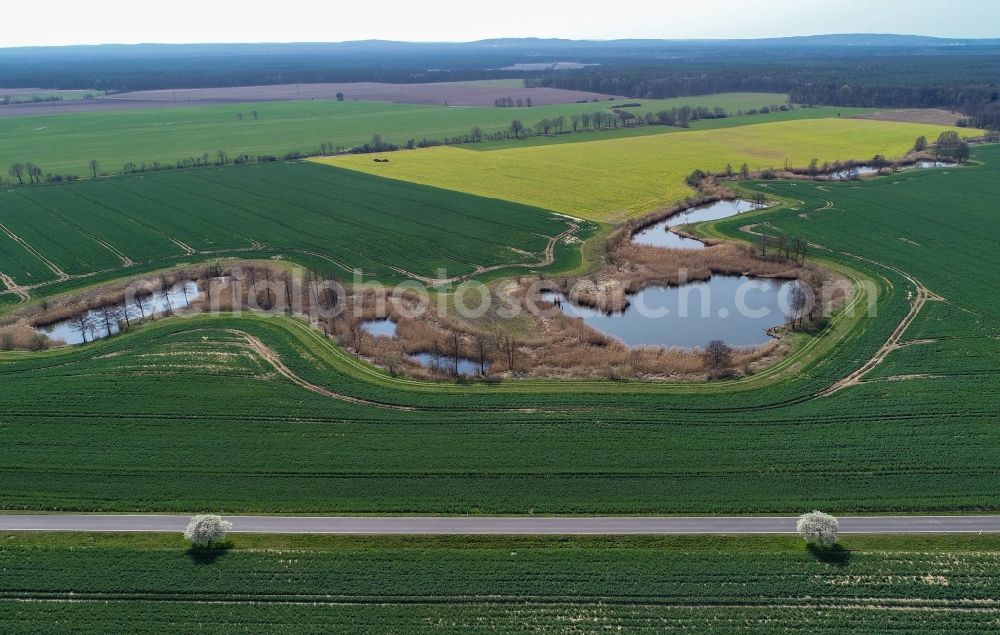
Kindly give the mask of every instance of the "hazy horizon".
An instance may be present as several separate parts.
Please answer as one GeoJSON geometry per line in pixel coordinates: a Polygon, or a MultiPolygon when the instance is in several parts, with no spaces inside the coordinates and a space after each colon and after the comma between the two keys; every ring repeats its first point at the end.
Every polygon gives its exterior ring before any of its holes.
{"type": "Polygon", "coordinates": [[[770,0],[753,5],[735,0],[718,0],[705,7],[672,1],[639,0],[626,12],[603,12],[599,15],[577,4],[539,0],[511,0],[490,13],[455,0],[429,0],[420,4],[386,0],[380,5],[377,19],[373,19],[371,6],[318,6],[304,0],[286,0],[281,11],[250,11],[243,3],[178,0],[151,18],[147,11],[137,15],[134,3],[117,0],[102,2],[100,8],[66,0],[57,0],[47,7],[46,20],[18,22],[16,31],[0,34],[0,47],[132,44],[322,43],[368,40],[387,40],[411,42],[466,42],[486,39],[531,37],[585,40],[648,39],[751,39],[840,34],[894,34],[966,39],[1000,38],[1000,5],[985,5],[977,0],[954,0],[946,4],[936,0],[887,0],[880,3],[846,0],[823,8],[793,0],[770,0]],[[963,15],[975,16],[975,20],[962,20],[963,15]]]}

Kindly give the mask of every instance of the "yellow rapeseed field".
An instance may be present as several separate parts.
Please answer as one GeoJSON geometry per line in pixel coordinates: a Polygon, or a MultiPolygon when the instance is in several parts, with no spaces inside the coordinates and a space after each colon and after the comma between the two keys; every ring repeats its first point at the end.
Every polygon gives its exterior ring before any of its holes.
{"type": "MultiPolygon", "coordinates": [[[[746,161],[752,170],[783,166],[786,160],[795,166],[805,166],[814,156],[822,162],[838,160],[866,160],[879,153],[891,158],[903,156],[921,134],[932,141],[949,127],[931,125],[854,119],[823,119],[780,122],[722,129],[552,145],[479,151],[455,147],[441,147],[387,154],[388,163],[375,162],[370,154],[318,159],[322,163],[413,182],[532,205],[582,218],[611,222],[646,213],[691,194],[683,179],[695,169],[722,171],[728,162],[737,170],[746,161]]],[[[964,135],[979,134],[973,130],[959,130],[964,135]]]]}

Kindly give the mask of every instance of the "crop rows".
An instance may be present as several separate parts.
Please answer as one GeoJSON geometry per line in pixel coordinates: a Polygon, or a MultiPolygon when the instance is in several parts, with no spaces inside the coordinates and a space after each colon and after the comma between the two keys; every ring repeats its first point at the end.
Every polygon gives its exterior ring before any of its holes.
{"type": "Polygon", "coordinates": [[[433,278],[441,269],[451,276],[473,273],[477,268],[542,263],[549,240],[570,227],[566,219],[527,207],[306,164],[278,164],[262,166],[151,175],[0,192],[0,223],[27,246],[0,232],[0,269],[24,286],[55,277],[42,261],[43,257],[70,276],[110,270],[122,276],[130,272],[126,260],[145,266],[165,266],[184,257],[204,260],[217,256],[282,256],[349,279],[353,268],[386,279],[404,279],[410,274],[433,278]]]}
{"type": "Polygon", "coordinates": [[[751,632],[765,623],[787,632],[832,632],[852,626],[874,631],[899,626],[916,632],[975,631],[995,622],[1000,610],[995,599],[1000,588],[1000,552],[992,539],[922,539],[910,546],[909,539],[868,538],[861,547],[827,553],[811,553],[790,538],[552,538],[296,538],[237,536],[233,548],[223,551],[185,551],[177,537],[140,536],[93,537],[85,547],[71,537],[15,536],[0,548],[0,621],[29,632],[49,620],[69,620],[90,629],[129,624],[139,610],[155,630],[194,622],[254,630],[278,620],[293,632],[311,632],[335,624],[357,633],[396,628],[458,631],[528,628],[554,632],[591,631],[594,627],[656,632],[683,626],[703,632],[751,632]]]}

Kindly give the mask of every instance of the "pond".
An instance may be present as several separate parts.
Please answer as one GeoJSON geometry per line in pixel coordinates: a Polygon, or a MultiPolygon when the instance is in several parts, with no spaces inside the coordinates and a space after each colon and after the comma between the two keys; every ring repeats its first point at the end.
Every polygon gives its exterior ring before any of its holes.
{"type": "Polygon", "coordinates": [[[653,225],[649,226],[634,234],[632,240],[633,244],[669,248],[702,249],[706,246],[700,241],[678,235],[670,231],[671,227],[725,218],[756,209],[756,205],[748,201],[736,199],[720,201],[687,209],[653,225]]]}
{"type": "Polygon", "coordinates": [[[844,169],[833,173],[830,175],[830,179],[835,181],[850,180],[861,177],[875,175],[880,171],[871,166],[866,165],[862,165],[851,168],[844,169]]]}
{"type": "MultiPolygon", "coordinates": [[[[879,173],[873,166],[865,165],[839,171],[830,175],[831,180],[850,180],[857,177],[874,175],[879,173]]],[[[956,167],[956,163],[944,161],[928,161],[918,161],[913,164],[900,167],[899,170],[928,169],[956,167]]]]}
{"type": "MultiPolygon", "coordinates": [[[[455,357],[448,355],[437,355],[427,352],[411,354],[408,356],[424,367],[441,372],[450,373],[454,371],[455,357]]],[[[458,360],[458,374],[464,376],[479,375],[481,370],[479,361],[460,357],[458,360]]],[[[488,362],[485,369],[489,369],[488,362]]]]}
{"type": "Polygon", "coordinates": [[[397,323],[390,319],[389,318],[377,319],[363,320],[361,326],[363,330],[374,337],[384,337],[395,338],[397,333],[397,323]]]}
{"type": "Polygon", "coordinates": [[[768,329],[785,324],[791,313],[789,308],[791,292],[798,282],[736,276],[716,275],[707,281],[675,286],[655,286],[647,287],[630,297],[631,305],[623,312],[609,315],[599,310],[576,305],[555,293],[542,294],[542,299],[551,302],[560,298],[559,307],[564,314],[582,319],[587,325],[632,347],[651,346],[697,348],[717,338],[732,346],[743,347],[764,344],[770,339],[768,329]]]}
{"type": "Polygon", "coordinates": [[[138,300],[126,306],[124,302],[108,308],[108,320],[101,308],[91,310],[80,316],[36,328],[37,332],[45,335],[54,340],[61,340],[68,344],[78,344],[104,338],[119,332],[118,320],[127,315],[129,320],[136,320],[184,307],[198,298],[199,292],[197,283],[193,281],[184,281],[174,285],[164,294],[158,292],[141,298],[141,305],[138,300]]]}

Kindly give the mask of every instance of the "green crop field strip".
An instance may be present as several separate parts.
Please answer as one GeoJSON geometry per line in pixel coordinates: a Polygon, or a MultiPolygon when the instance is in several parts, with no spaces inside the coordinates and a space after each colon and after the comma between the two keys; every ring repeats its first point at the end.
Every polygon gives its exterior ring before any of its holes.
{"type": "Polygon", "coordinates": [[[582,632],[596,629],[656,633],[679,627],[706,633],[746,633],[768,628],[793,633],[904,630],[915,633],[984,632],[997,623],[1000,586],[1000,544],[995,537],[850,537],[842,551],[815,555],[791,537],[495,538],[297,537],[237,535],[226,551],[188,551],[179,537],[148,535],[8,535],[0,545],[0,628],[7,632],[59,632],[62,624],[74,633],[119,631],[172,632],[201,628],[219,632],[265,629],[269,632],[479,632],[582,632]]]}
{"type": "MultiPolygon", "coordinates": [[[[519,119],[529,126],[542,119],[612,108],[624,101],[513,108],[426,106],[376,102],[297,101],[110,111],[88,113],[0,118],[0,165],[7,166],[16,161],[31,161],[56,174],[88,175],[90,159],[98,160],[103,170],[116,173],[126,162],[170,164],[207,153],[214,160],[217,150],[225,150],[232,156],[242,153],[283,155],[289,152],[316,152],[323,143],[347,147],[367,142],[375,133],[400,146],[410,139],[442,139],[465,135],[476,125],[491,133],[508,127],[512,119],[519,119]],[[260,119],[250,116],[256,110],[260,119]]],[[[723,108],[731,113],[784,103],[788,96],[777,94],[731,93],[690,98],[641,101],[643,107],[632,110],[642,113],[687,105],[723,108]]],[[[800,116],[826,116],[821,111],[799,110],[800,116]]],[[[733,120],[751,123],[770,115],[733,120]]]]}
{"type": "MultiPolygon", "coordinates": [[[[59,282],[36,290],[42,294],[98,278],[117,277],[177,263],[232,256],[253,257],[281,256],[349,278],[354,268],[383,280],[436,276],[441,269],[451,276],[469,275],[483,268],[499,269],[544,263],[546,249],[556,236],[573,229],[569,219],[528,207],[302,163],[165,173],[54,186],[17,188],[0,192],[0,271],[22,286],[59,282]]],[[[579,256],[558,248],[556,268],[579,256]]],[[[579,222],[575,232],[584,237],[595,227],[579,222]]]]}
{"type": "Polygon", "coordinates": [[[617,220],[649,212],[694,192],[683,181],[695,169],[722,171],[728,163],[736,169],[745,161],[752,170],[771,167],[780,168],[787,162],[802,167],[815,157],[822,161],[870,159],[876,153],[891,157],[905,155],[919,134],[932,138],[948,128],[918,124],[840,119],[788,121],[732,128],[592,141],[585,144],[563,144],[474,152],[463,147],[441,147],[389,155],[391,163],[374,163],[366,156],[334,157],[315,161],[388,177],[486,196],[512,200],[580,217],[602,221],[617,220]]]}

